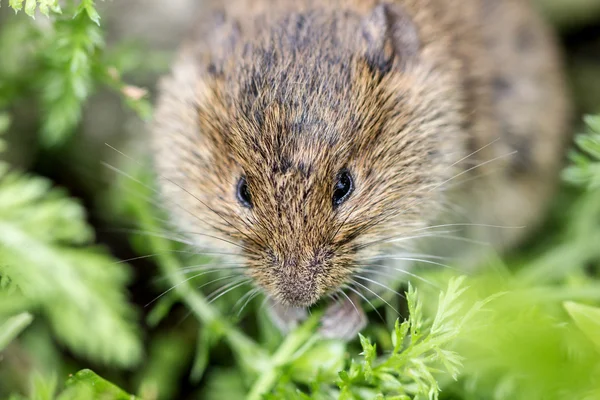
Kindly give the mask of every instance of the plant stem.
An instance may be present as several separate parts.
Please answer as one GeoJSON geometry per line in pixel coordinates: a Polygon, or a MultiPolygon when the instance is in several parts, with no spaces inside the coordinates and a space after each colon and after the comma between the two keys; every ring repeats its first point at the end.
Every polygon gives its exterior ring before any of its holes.
{"type": "Polygon", "coordinates": [[[247,400],[260,400],[264,394],[268,393],[272,389],[275,384],[279,374],[279,369],[288,362],[303,345],[309,341],[314,332],[320,318],[320,313],[314,314],[303,324],[289,335],[287,337],[274,354],[259,378],[252,387],[247,397],[247,400]]]}
{"type": "MultiPolygon", "coordinates": [[[[185,276],[181,271],[179,262],[171,253],[170,245],[159,237],[151,236],[148,238],[151,247],[157,251],[157,258],[159,267],[170,282],[176,292],[188,306],[194,315],[205,324],[210,326],[224,336],[242,365],[247,370],[255,374],[260,374],[268,362],[268,356],[265,350],[254,341],[227,321],[215,308],[211,306],[205,298],[192,288],[185,276]]],[[[141,224],[154,230],[161,230],[150,216],[141,211],[138,215],[141,224]]]]}

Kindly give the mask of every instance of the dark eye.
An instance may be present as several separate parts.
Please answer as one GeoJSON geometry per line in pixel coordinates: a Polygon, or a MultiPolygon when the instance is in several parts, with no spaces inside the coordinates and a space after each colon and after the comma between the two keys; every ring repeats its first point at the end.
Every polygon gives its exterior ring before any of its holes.
{"type": "Polygon", "coordinates": [[[247,182],[245,177],[241,177],[237,185],[237,192],[236,196],[241,205],[248,208],[252,208],[252,203],[249,188],[248,190],[247,182]]]}
{"type": "Polygon", "coordinates": [[[342,204],[349,198],[352,193],[354,189],[354,184],[351,174],[346,170],[342,170],[338,175],[333,194],[333,203],[334,209],[342,204]]]}

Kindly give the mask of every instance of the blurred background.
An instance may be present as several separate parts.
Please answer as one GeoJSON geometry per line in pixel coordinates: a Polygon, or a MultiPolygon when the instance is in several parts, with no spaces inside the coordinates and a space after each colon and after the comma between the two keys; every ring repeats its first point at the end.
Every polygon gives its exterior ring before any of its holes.
{"type": "MultiPolygon", "coordinates": [[[[365,343],[314,345],[309,331],[299,332],[285,368],[275,370],[259,362],[278,349],[283,339],[267,320],[258,300],[244,305],[248,288],[222,293],[220,284],[200,276],[177,289],[155,298],[182,280],[176,269],[211,261],[186,252],[163,228],[164,216],[152,205],[151,177],[144,166],[148,155],[146,127],[158,77],[165,72],[200,3],[194,0],[75,1],[64,4],[62,16],[49,11],[50,18],[39,13],[48,2],[40,1],[35,19],[8,6],[14,1],[2,0],[0,11],[0,128],[4,142],[0,182],[0,398],[127,398],[126,391],[147,399],[203,398],[244,398],[246,392],[260,393],[262,387],[275,390],[275,398],[293,398],[299,388],[314,398],[342,397],[339,369],[353,370],[349,361],[365,351],[365,343]],[[228,316],[226,324],[213,321],[212,310],[228,316]],[[97,375],[72,375],[85,368],[91,368],[97,375]],[[104,388],[101,396],[89,382],[104,388]],[[222,294],[213,304],[207,301],[222,294]]],[[[463,377],[456,382],[444,374],[439,379],[444,399],[600,399],[600,358],[588,332],[600,333],[600,311],[576,307],[600,305],[599,265],[600,255],[600,167],[593,154],[600,154],[600,143],[588,135],[572,148],[564,183],[545,225],[520,249],[494,264],[498,276],[471,277],[466,305],[520,285],[514,296],[497,306],[502,317],[487,323],[497,330],[510,322],[514,328],[495,339],[489,332],[485,342],[470,343],[473,355],[463,346],[475,333],[461,335],[450,348],[466,357],[463,377]],[[564,301],[578,302],[565,312],[564,301]],[[579,332],[579,318],[587,328],[579,332]]],[[[584,121],[584,115],[600,115],[600,0],[536,0],[541,11],[555,27],[563,49],[577,114],[573,134],[600,131],[600,119],[584,121]]],[[[378,344],[379,358],[394,348],[389,336],[397,316],[383,305],[373,313],[369,336],[378,344]]],[[[347,380],[348,390],[356,398],[372,398],[384,380],[383,373],[375,381],[347,380]]],[[[437,294],[431,286],[416,284],[423,296],[425,318],[434,318],[437,294]]],[[[422,273],[443,287],[450,278],[448,270],[422,273]]],[[[411,379],[410,399],[421,398],[417,382],[411,379]]],[[[396,307],[409,312],[399,298],[396,307]]]]}

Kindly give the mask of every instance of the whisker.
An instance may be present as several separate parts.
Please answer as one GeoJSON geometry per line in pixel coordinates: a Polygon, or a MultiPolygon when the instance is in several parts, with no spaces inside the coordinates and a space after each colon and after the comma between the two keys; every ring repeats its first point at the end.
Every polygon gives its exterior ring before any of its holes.
{"type": "Polygon", "coordinates": [[[479,245],[484,246],[491,246],[490,242],[479,241],[474,239],[453,236],[439,235],[434,236],[439,238],[451,240],[460,241],[467,243],[479,245]]]}
{"type": "MultiPolygon", "coordinates": [[[[345,296],[347,300],[348,300],[355,310],[359,319],[361,318],[361,314],[360,312],[354,303],[351,299],[342,289],[337,289],[339,290],[335,293],[340,293],[344,296],[345,296]]],[[[347,286],[346,284],[345,286],[347,286]]]]}
{"type": "Polygon", "coordinates": [[[500,168],[495,168],[488,171],[481,172],[476,174],[471,177],[466,178],[462,180],[457,181],[450,184],[445,187],[445,190],[451,189],[465,184],[469,182],[489,176],[498,173],[502,171],[502,168],[498,167],[500,168]]]}
{"type": "Polygon", "coordinates": [[[459,173],[437,185],[430,189],[429,191],[432,191],[459,177],[473,170],[481,167],[504,158],[509,157],[513,155],[518,153],[518,151],[513,151],[513,152],[496,157],[478,164],[475,166],[467,169],[459,173]]]}
{"type": "Polygon", "coordinates": [[[398,314],[400,314],[393,306],[382,297],[378,294],[366,286],[352,279],[352,282],[362,287],[367,290],[378,298],[382,301],[398,314]]]}
{"type": "Polygon", "coordinates": [[[404,261],[408,261],[421,262],[430,264],[440,266],[456,271],[463,272],[456,268],[449,266],[449,265],[436,262],[428,260],[417,258],[397,257],[399,258],[391,258],[389,259],[404,261]]]}
{"type": "MultiPolygon", "coordinates": [[[[209,267],[213,267],[216,265],[214,264],[207,266],[207,268],[198,268],[186,270],[185,268],[178,270],[186,274],[192,272],[202,271],[204,274],[220,272],[227,272],[242,271],[245,269],[242,267],[234,267],[236,266],[228,267],[220,267],[209,269],[209,267]]],[[[161,276],[151,280],[155,283],[160,283],[170,278],[165,276],[161,276]]],[[[236,274],[240,275],[241,273],[236,274]]]]}
{"type": "MultiPolygon", "coordinates": [[[[271,298],[268,294],[266,294],[258,309],[258,311],[262,311],[267,303],[268,303],[271,298]]],[[[272,305],[271,304],[271,308],[273,307],[274,303],[275,302],[271,301],[272,305]]]]}
{"type": "MultiPolygon", "coordinates": [[[[249,240],[249,242],[254,242],[254,241],[221,215],[196,196],[172,180],[159,174],[158,176],[163,179],[174,185],[191,196],[211,211],[227,224],[249,240]]],[[[114,171],[123,175],[133,180],[154,193],[158,194],[157,190],[147,185],[128,174],[106,163],[102,163],[114,171]]],[[[126,158],[141,166],[145,166],[136,160],[115,148],[107,143],[105,143],[106,146],[126,158]]],[[[200,221],[210,226],[216,230],[215,227],[202,220],[197,216],[177,203],[171,202],[176,206],[200,221]]],[[[247,227],[252,231],[252,228],[249,226],[242,220],[247,227]]]]}
{"type": "MultiPolygon", "coordinates": [[[[237,277],[241,279],[240,274],[231,274],[226,276],[217,278],[212,280],[208,282],[206,282],[196,288],[199,290],[205,287],[213,284],[217,282],[237,277]]],[[[239,279],[235,281],[226,285],[229,285],[236,282],[239,282],[239,279]]],[[[214,291],[211,295],[207,296],[207,300],[212,295],[214,294],[214,291]]],[[[214,290],[217,291],[222,288],[214,290]]]]}
{"type": "MultiPolygon", "coordinates": [[[[133,261],[151,258],[166,254],[176,253],[180,253],[194,255],[211,255],[215,254],[215,253],[200,253],[191,251],[179,250],[167,250],[169,251],[164,251],[146,255],[134,257],[122,260],[116,261],[115,264],[119,264],[126,263],[133,261]]],[[[219,255],[224,255],[221,253],[216,253],[219,255]]],[[[232,254],[226,254],[229,255],[234,255],[232,254]]]]}
{"type": "MultiPolygon", "coordinates": [[[[358,246],[359,249],[364,249],[377,244],[388,243],[394,243],[398,242],[411,240],[431,237],[435,237],[438,232],[432,233],[427,233],[420,235],[407,236],[403,236],[403,235],[415,232],[413,229],[400,235],[392,236],[370,242],[368,242],[358,246]]],[[[444,234],[448,233],[459,232],[455,230],[450,231],[446,230],[446,231],[439,232],[444,234]]]]}
{"type": "Polygon", "coordinates": [[[148,303],[144,305],[144,309],[145,308],[152,304],[161,298],[168,293],[185,283],[200,276],[204,275],[212,272],[202,272],[198,274],[197,274],[182,281],[171,287],[163,292],[148,303]]]}
{"type": "Polygon", "coordinates": [[[398,292],[381,283],[371,279],[365,277],[361,275],[354,275],[355,278],[361,279],[381,287],[386,289],[399,296],[405,299],[405,295],[398,292]]]}
{"type": "Polygon", "coordinates": [[[426,254],[410,253],[399,253],[395,254],[388,254],[376,256],[369,257],[366,259],[362,261],[367,262],[370,260],[382,260],[389,259],[395,257],[400,257],[404,256],[417,257],[435,259],[441,260],[448,259],[449,257],[430,255],[426,254]]]}
{"type": "MultiPolygon", "coordinates": [[[[517,153],[517,151],[513,151],[513,152],[500,156],[494,158],[478,164],[473,167],[467,169],[442,182],[431,187],[431,188],[425,192],[428,193],[465,174],[476,169],[491,163],[499,160],[513,155],[517,153]]],[[[413,209],[420,201],[415,200],[407,206],[399,211],[388,214],[379,219],[375,220],[371,223],[366,225],[361,229],[364,230],[369,229],[382,223],[390,219],[407,212],[413,209]]],[[[417,193],[424,188],[420,188],[415,190],[406,196],[405,197],[411,196],[417,193]]]]}
{"type": "Polygon", "coordinates": [[[201,264],[184,267],[179,269],[179,271],[186,273],[198,271],[203,270],[210,267],[218,267],[214,270],[244,270],[246,267],[241,266],[237,263],[220,264],[216,264],[201,264]]]}
{"type": "Polygon", "coordinates": [[[112,228],[110,229],[103,229],[102,232],[113,233],[136,234],[149,236],[154,237],[161,238],[172,241],[191,246],[196,246],[193,242],[186,240],[185,238],[173,235],[169,235],[164,233],[158,232],[153,232],[136,229],[120,228],[112,228]]]}
{"type": "MultiPolygon", "coordinates": [[[[367,302],[372,309],[372,310],[376,312],[380,319],[385,322],[384,318],[382,316],[376,308],[368,298],[367,298],[361,293],[357,290],[353,288],[349,285],[345,285],[345,289],[346,288],[350,290],[356,294],[361,298],[367,302]]],[[[356,284],[356,282],[352,280],[352,283],[356,284]]]]}
{"type": "Polygon", "coordinates": [[[444,224],[426,227],[417,229],[411,232],[423,231],[436,228],[447,227],[485,227],[489,228],[508,229],[524,229],[526,226],[517,226],[495,225],[490,224],[470,223],[451,223],[449,224],[444,224]]]}
{"type": "Polygon", "coordinates": [[[236,285],[232,287],[231,287],[210,300],[209,299],[209,304],[213,303],[215,301],[226,294],[237,288],[247,284],[250,283],[250,279],[245,279],[247,280],[242,281],[236,285]]]}
{"type": "MultiPolygon", "coordinates": [[[[416,274],[409,272],[409,271],[391,266],[384,265],[380,265],[376,267],[381,267],[393,270],[410,276],[430,285],[436,288],[440,289],[442,288],[431,281],[430,281],[416,274]]],[[[371,266],[374,268],[370,269],[365,269],[365,271],[367,271],[371,273],[378,273],[383,274],[388,276],[390,275],[375,270],[376,266],[371,266]]]]}
{"type": "Polygon", "coordinates": [[[243,311],[246,307],[254,298],[260,294],[260,290],[259,288],[256,288],[249,290],[247,294],[240,298],[235,304],[233,308],[234,310],[238,307],[239,303],[243,300],[245,296],[249,296],[248,297],[242,306],[239,310],[237,314],[237,318],[238,316],[239,318],[243,311]]]}
{"type": "Polygon", "coordinates": [[[475,151],[457,161],[448,167],[449,168],[456,166],[456,165],[465,160],[469,158],[483,150],[488,147],[494,144],[500,140],[501,138],[499,137],[497,138],[491,142],[481,147],[475,151]]]}

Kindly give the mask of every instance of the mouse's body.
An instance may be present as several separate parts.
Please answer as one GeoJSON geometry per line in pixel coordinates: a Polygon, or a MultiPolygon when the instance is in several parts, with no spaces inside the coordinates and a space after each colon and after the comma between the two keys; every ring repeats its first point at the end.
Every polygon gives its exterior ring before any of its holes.
{"type": "MultiPolygon", "coordinates": [[[[551,35],[528,3],[522,0],[338,0],[332,1],[234,0],[206,6],[192,36],[184,44],[170,76],[162,81],[153,130],[155,162],[166,204],[179,231],[188,234],[201,249],[231,254],[245,269],[245,273],[272,299],[279,323],[290,325],[304,314],[297,312],[326,296],[338,293],[348,301],[333,305],[323,321],[323,331],[328,336],[352,337],[365,321],[349,299],[369,286],[355,275],[377,270],[382,254],[411,253],[409,244],[427,235],[472,238],[491,243],[498,251],[514,243],[526,231],[516,226],[532,226],[539,220],[556,182],[567,131],[568,110],[560,61],[551,35]],[[428,227],[448,223],[458,224],[446,235],[428,227]]],[[[385,273],[371,275],[371,280],[386,281],[385,273]]]]}

